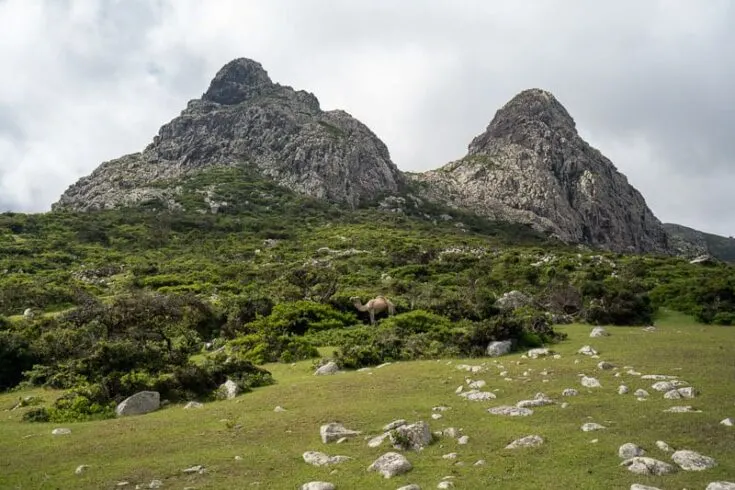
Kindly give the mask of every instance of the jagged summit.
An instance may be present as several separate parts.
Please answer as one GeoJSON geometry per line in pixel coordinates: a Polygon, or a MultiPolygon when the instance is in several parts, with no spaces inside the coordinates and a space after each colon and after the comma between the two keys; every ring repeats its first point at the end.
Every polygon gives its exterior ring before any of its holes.
{"type": "Polygon", "coordinates": [[[104,163],[69,188],[52,208],[82,210],[119,207],[157,200],[170,207],[176,205],[177,181],[192,173],[216,166],[249,164],[287,188],[314,197],[354,206],[383,194],[397,192],[404,178],[391,160],[387,147],[371,130],[343,110],[322,111],[317,98],[311,93],[274,83],[260,63],[246,58],[238,58],[228,63],[218,71],[201,99],[191,101],[180,115],[161,127],[151,144],[141,152],[129,155],[104,163]]]}
{"type": "Polygon", "coordinates": [[[551,93],[538,89],[530,89],[517,94],[497,112],[485,131],[471,141],[466,156],[437,170],[414,175],[414,179],[424,183],[421,187],[424,197],[482,214],[491,218],[528,224],[539,230],[548,232],[569,243],[583,243],[613,250],[630,252],[654,251],[663,252],[668,250],[666,233],[641,196],[611,162],[578,135],[573,118],[564,107],[551,93]]]}
{"type": "Polygon", "coordinates": [[[227,105],[238,104],[259,95],[272,88],[273,84],[266,70],[256,61],[246,58],[238,58],[229,62],[220,69],[212,80],[208,89],[201,99],[227,105]]]}
{"type": "Polygon", "coordinates": [[[552,131],[570,136],[576,135],[576,128],[574,120],[561,103],[549,92],[535,88],[522,91],[515,96],[500,109],[496,113],[485,132],[473,139],[468,148],[470,155],[488,151],[488,145],[497,139],[510,138],[516,143],[523,144],[532,133],[552,131]]]}

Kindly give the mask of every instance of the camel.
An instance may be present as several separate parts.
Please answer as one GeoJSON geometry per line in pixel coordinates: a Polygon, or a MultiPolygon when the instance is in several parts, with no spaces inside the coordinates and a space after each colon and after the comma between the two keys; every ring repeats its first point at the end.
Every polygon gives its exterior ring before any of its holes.
{"type": "Polygon", "coordinates": [[[395,314],[395,307],[393,303],[382,295],[378,295],[373,299],[369,300],[364,306],[359,297],[354,297],[350,298],[356,308],[362,312],[369,311],[371,325],[375,325],[375,314],[380,313],[387,310],[389,315],[395,314]]]}

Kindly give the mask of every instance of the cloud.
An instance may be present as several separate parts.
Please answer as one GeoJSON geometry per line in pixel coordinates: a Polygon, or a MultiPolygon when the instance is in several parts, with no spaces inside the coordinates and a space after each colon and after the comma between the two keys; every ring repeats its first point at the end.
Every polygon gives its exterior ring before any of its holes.
{"type": "Polygon", "coordinates": [[[497,109],[520,90],[536,86],[552,91],[575,118],[580,134],[611,159],[644,195],[652,209],[663,221],[672,221],[726,235],[733,235],[735,196],[728,187],[735,173],[735,111],[735,97],[728,84],[735,76],[735,6],[727,0],[713,0],[699,4],[677,0],[631,0],[591,4],[588,0],[537,0],[510,2],[417,0],[356,2],[329,0],[271,1],[228,0],[0,0],[0,63],[14,75],[0,79],[0,207],[34,211],[46,210],[65,188],[106,160],[143,149],[162,124],[179,114],[189,99],[201,96],[215,72],[229,60],[243,55],[260,61],[275,81],[315,93],[325,109],[343,108],[370,126],[387,144],[396,163],[404,170],[427,170],[462,156],[470,139],[484,130],[497,109]]]}

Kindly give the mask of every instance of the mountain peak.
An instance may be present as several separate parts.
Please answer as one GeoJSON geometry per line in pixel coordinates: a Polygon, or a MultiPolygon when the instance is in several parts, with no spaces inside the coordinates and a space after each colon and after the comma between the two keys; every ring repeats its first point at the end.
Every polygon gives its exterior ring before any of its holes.
{"type": "Polygon", "coordinates": [[[517,94],[500,109],[496,113],[485,132],[474,139],[469,146],[469,154],[483,153],[489,142],[500,139],[510,139],[515,143],[522,143],[530,136],[548,136],[547,131],[560,132],[569,135],[576,135],[576,126],[574,120],[561,103],[550,92],[536,88],[531,88],[517,94]]]}
{"type": "Polygon", "coordinates": [[[246,58],[238,58],[229,62],[220,69],[212,80],[208,89],[202,99],[226,105],[233,105],[238,104],[255,96],[259,95],[273,84],[267,72],[259,62],[246,58]]]}

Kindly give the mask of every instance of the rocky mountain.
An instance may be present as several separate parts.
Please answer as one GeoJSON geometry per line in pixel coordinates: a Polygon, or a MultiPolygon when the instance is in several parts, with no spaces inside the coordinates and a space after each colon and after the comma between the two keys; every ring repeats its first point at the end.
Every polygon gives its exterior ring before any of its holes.
{"type": "Polygon", "coordinates": [[[721,260],[731,262],[735,262],[735,238],[731,237],[725,237],[713,234],[707,233],[677,224],[666,223],[663,225],[669,236],[669,241],[672,251],[679,255],[684,255],[690,257],[705,255],[710,255],[721,260]]]}
{"type": "Polygon", "coordinates": [[[104,163],[69,188],[53,206],[54,210],[70,209],[75,210],[104,209],[150,201],[161,201],[170,206],[176,206],[176,181],[192,173],[215,166],[254,165],[259,171],[287,188],[315,197],[354,206],[383,194],[398,192],[404,177],[391,160],[386,145],[363,124],[342,110],[322,111],[315,95],[272,82],[267,73],[257,61],[241,58],[229,62],[216,75],[201,99],[191,101],[181,114],[163,127],[145,150],[104,163]]]}
{"type": "Polygon", "coordinates": [[[612,162],[578,136],[574,120],[558,100],[550,93],[539,89],[532,89],[521,92],[500,109],[484,132],[472,140],[466,156],[437,170],[411,175],[422,197],[442,202],[454,207],[472,210],[489,218],[529,224],[539,230],[551,233],[567,243],[581,243],[621,252],[668,252],[667,235],[661,223],[650,210],[641,194],[629,184],[625,176],[618,172],[612,162]]]}

